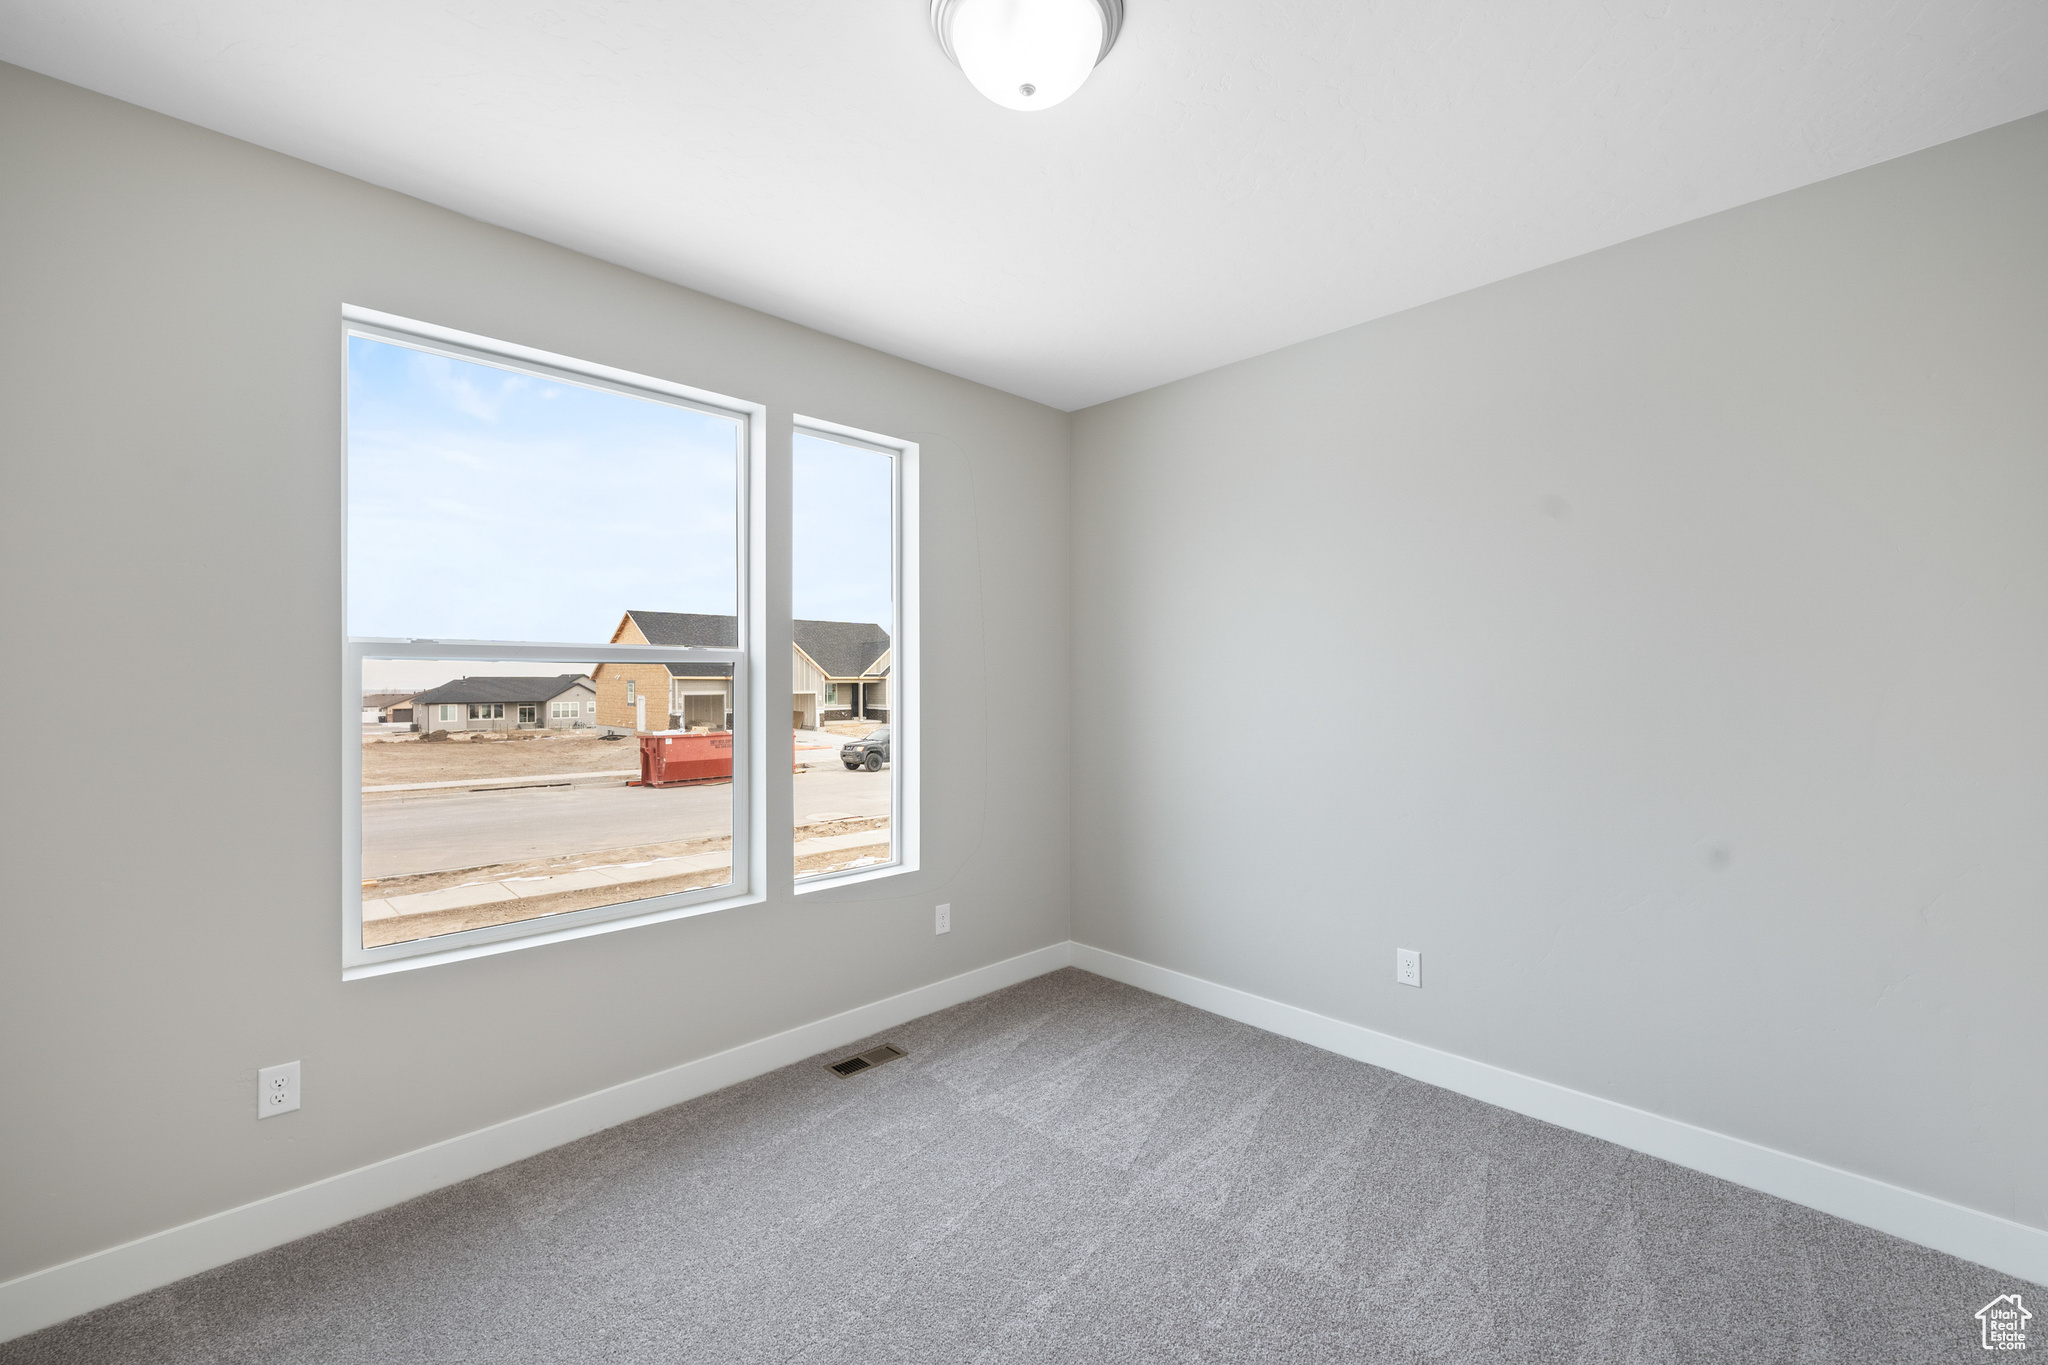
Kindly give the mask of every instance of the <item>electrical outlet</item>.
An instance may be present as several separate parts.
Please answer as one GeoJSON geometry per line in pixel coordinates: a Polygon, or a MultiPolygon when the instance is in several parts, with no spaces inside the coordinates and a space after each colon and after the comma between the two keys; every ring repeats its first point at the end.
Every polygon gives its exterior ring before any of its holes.
{"type": "Polygon", "coordinates": [[[935,906],[935,934],[943,934],[950,932],[951,907],[949,903],[935,906]]]}
{"type": "Polygon", "coordinates": [[[1420,954],[1418,950],[1397,949],[1397,968],[1396,979],[1397,983],[1418,988],[1422,985],[1421,979],[1420,954]]]}
{"type": "Polygon", "coordinates": [[[300,1061],[294,1061],[261,1069],[258,1074],[258,1119],[263,1119],[298,1110],[300,1106],[300,1061]]]}

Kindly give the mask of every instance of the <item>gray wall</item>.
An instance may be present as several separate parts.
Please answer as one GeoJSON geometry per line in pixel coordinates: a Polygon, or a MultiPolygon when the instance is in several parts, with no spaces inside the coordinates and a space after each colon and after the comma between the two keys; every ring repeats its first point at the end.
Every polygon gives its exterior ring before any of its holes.
{"type": "MultiPolygon", "coordinates": [[[[997,677],[1066,665],[1068,425],[1065,415],[653,280],[17,69],[0,67],[0,409],[5,411],[4,628],[17,660],[62,680],[62,715],[9,729],[2,847],[6,941],[0,960],[0,1280],[634,1077],[1068,937],[1068,773],[1057,749],[1019,766],[990,751],[986,703],[997,677]],[[339,308],[347,301],[669,378],[771,405],[771,455],[786,464],[792,410],[924,443],[925,871],[913,876],[561,944],[346,984],[339,979],[339,308]],[[309,713],[257,727],[135,718],[137,672],[162,681],[233,678],[237,694],[308,698],[309,713]],[[254,1068],[295,1057],[304,1061],[304,1111],[259,1125],[253,1118],[254,1068]],[[931,905],[953,903],[954,932],[932,935],[931,905]]],[[[787,695],[787,625],[769,638],[769,696],[787,695]]],[[[787,614],[787,545],[770,545],[770,596],[787,614]]],[[[788,886],[787,835],[771,842],[770,885],[788,886]]],[[[787,785],[770,804],[769,832],[791,827],[787,785]]]]}
{"type": "Polygon", "coordinates": [[[2048,1219],[2048,399],[2048,116],[2041,116],[1076,415],[1074,612],[1076,937],[1083,941],[2040,1226],[2048,1219]],[[1157,684],[1164,657],[1238,676],[1253,703],[1244,722],[1206,729],[1211,710],[1157,684]],[[1396,947],[1424,952],[1424,990],[1393,984],[1396,947]]]}
{"type": "MultiPolygon", "coordinates": [[[[6,413],[0,629],[64,678],[66,716],[11,732],[0,860],[7,938],[0,979],[0,1280],[1067,937],[1083,940],[2023,1220],[2048,1225],[2048,1116],[2038,1044],[2048,1025],[2048,283],[2048,120],[2034,119],[1077,415],[1071,487],[1064,416],[15,69],[0,65],[0,405],[6,413]],[[793,410],[921,440],[925,453],[926,871],[909,878],[350,984],[338,978],[338,307],[346,300],[768,402],[780,457],[793,410]],[[239,692],[333,698],[335,717],[241,732],[205,722],[132,728],[132,671],[90,665],[110,651],[165,678],[234,676],[239,692]],[[1039,693],[1040,729],[1075,737],[1022,763],[990,742],[988,703],[1002,677],[1080,679],[1039,693]],[[1160,685],[1157,661],[1196,653],[1248,717],[1204,733],[1211,711],[1160,685]],[[306,1062],[304,1112],[257,1125],[254,1068],[295,1057],[306,1062]],[[1395,946],[1425,951],[1425,990],[1392,985],[1395,946]],[[954,902],[954,933],[929,933],[934,901],[954,902]]],[[[787,694],[787,631],[770,632],[768,696],[787,694]]],[[[771,545],[771,597],[786,608],[785,547],[771,545]]],[[[771,885],[786,885],[789,845],[771,839],[771,885]]]]}

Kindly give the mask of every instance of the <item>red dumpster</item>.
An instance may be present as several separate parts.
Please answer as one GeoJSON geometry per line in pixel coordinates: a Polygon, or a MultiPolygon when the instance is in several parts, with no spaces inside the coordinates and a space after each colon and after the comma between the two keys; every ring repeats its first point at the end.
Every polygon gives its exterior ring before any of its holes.
{"type": "Polygon", "coordinates": [[[656,732],[640,734],[640,780],[632,785],[663,787],[730,781],[732,774],[732,736],[730,732],[689,733],[679,732],[656,732]]]}

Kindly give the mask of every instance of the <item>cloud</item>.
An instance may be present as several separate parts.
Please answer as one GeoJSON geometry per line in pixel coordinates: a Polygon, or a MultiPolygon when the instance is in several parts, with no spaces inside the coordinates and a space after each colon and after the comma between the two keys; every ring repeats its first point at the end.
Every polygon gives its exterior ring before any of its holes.
{"type": "Polygon", "coordinates": [[[411,362],[414,373],[462,413],[482,421],[495,422],[504,403],[533,382],[529,376],[514,374],[493,375],[495,382],[480,378],[483,367],[472,365],[458,367],[446,357],[420,352],[411,352],[411,362]]]}

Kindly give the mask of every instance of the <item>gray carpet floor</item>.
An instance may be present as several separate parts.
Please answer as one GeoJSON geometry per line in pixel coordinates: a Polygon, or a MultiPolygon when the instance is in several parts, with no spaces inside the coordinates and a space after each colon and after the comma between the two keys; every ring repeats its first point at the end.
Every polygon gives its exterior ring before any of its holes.
{"type": "Polygon", "coordinates": [[[889,1030],[909,1057],[845,1080],[806,1062],[653,1115],[448,1189],[0,1346],[0,1363],[261,1362],[490,1362],[944,1363],[991,1362],[1938,1362],[1982,1359],[1972,1312],[2001,1292],[2030,1286],[1862,1228],[1070,969],[889,1030]]]}

